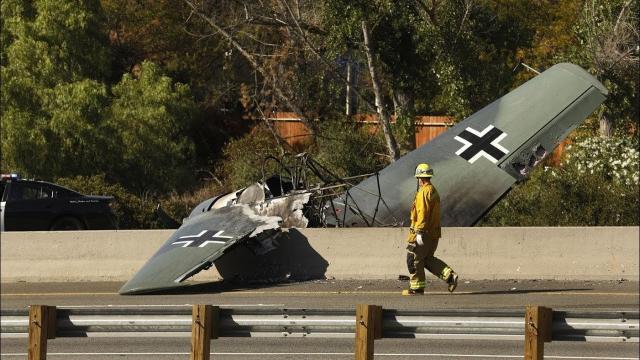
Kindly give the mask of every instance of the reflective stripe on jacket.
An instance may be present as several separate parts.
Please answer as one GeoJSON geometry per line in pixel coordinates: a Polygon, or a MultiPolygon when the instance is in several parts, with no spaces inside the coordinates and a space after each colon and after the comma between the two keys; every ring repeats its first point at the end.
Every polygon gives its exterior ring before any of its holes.
{"type": "MultiPolygon", "coordinates": [[[[426,239],[433,240],[441,238],[440,212],[440,198],[438,192],[432,184],[425,184],[417,191],[411,211],[411,229],[416,233],[423,234],[426,239]]],[[[415,237],[411,237],[414,241],[408,240],[411,242],[415,241],[415,237]]]]}

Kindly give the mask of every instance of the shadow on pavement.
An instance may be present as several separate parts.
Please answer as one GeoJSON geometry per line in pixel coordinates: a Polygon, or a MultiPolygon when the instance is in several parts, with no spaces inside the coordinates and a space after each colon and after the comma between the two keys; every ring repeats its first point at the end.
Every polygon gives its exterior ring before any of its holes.
{"type": "Polygon", "coordinates": [[[271,288],[281,286],[285,286],[295,281],[288,280],[261,283],[237,283],[224,280],[218,280],[220,281],[203,282],[192,284],[186,284],[183,286],[172,289],[158,291],[141,294],[135,294],[130,296],[161,295],[186,295],[211,294],[249,290],[254,290],[264,288],[271,288]]]}
{"type": "Polygon", "coordinates": [[[542,293],[569,292],[572,291],[588,291],[595,290],[592,288],[569,288],[565,289],[525,289],[507,290],[485,291],[476,291],[458,294],[459,296],[466,295],[494,295],[519,294],[542,293]]]}

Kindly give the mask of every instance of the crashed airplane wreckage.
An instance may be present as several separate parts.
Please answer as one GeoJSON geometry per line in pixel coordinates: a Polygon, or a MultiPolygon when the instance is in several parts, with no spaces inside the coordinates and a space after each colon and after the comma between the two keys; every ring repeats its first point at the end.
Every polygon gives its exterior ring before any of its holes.
{"type": "Polygon", "coordinates": [[[523,180],[559,143],[605,100],[608,93],[604,86],[584,70],[572,64],[563,63],[554,66],[457,124],[427,144],[407,154],[377,173],[353,178],[339,179],[303,153],[294,158],[294,166],[287,166],[280,162],[281,174],[238,191],[206,200],[197,206],[162,247],[120,290],[121,294],[143,293],[180,287],[186,279],[211,266],[234,247],[246,244],[257,254],[264,254],[275,248],[281,227],[303,227],[406,226],[415,189],[414,168],[419,163],[428,163],[437,171],[433,181],[442,198],[442,226],[472,226],[504,196],[516,182],[523,180]],[[310,186],[310,181],[316,179],[320,185],[310,186]]]}

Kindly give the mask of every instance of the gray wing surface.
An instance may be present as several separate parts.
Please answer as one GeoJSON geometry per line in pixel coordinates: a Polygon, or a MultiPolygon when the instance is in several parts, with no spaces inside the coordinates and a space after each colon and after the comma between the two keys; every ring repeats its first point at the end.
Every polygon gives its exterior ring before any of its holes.
{"type": "Polygon", "coordinates": [[[581,68],[572,64],[564,63],[554,66],[454,126],[430,142],[404,156],[379,172],[379,176],[366,179],[352,188],[343,196],[327,203],[327,210],[335,208],[338,216],[327,215],[328,223],[336,223],[342,226],[405,226],[409,224],[409,214],[417,182],[413,176],[415,168],[419,163],[429,163],[436,172],[432,180],[441,197],[442,226],[472,226],[518,181],[524,179],[532,168],[554,149],[559,143],[605,100],[608,91],[603,85],[581,68]]]}
{"type": "Polygon", "coordinates": [[[133,294],[168,289],[180,286],[181,282],[200,271],[208,268],[220,257],[233,246],[265,230],[278,228],[277,218],[257,215],[249,210],[245,204],[229,206],[192,215],[185,222],[142,267],[119,291],[120,294],[133,294]]]}

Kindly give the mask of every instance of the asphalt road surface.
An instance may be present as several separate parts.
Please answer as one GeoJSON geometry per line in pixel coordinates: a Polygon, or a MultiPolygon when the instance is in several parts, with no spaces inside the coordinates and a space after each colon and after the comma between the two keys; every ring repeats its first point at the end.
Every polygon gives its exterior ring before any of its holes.
{"type": "Polygon", "coordinates": [[[400,291],[408,286],[408,281],[388,280],[350,281],[324,280],[270,284],[233,284],[222,282],[200,283],[181,290],[151,295],[134,295],[122,296],[117,293],[122,283],[118,282],[92,283],[2,283],[0,289],[1,308],[21,308],[33,304],[64,306],[142,305],[146,306],[163,305],[210,304],[222,306],[240,306],[261,305],[294,308],[354,308],[357,303],[375,304],[391,309],[441,309],[445,308],[466,309],[488,308],[519,309],[531,304],[550,307],[556,310],[577,309],[638,310],[640,299],[638,281],[562,282],[558,281],[466,281],[462,278],[455,293],[448,293],[444,282],[431,279],[424,296],[406,297],[400,296],[400,291]]]}
{"type": "MultiPolygon", "coordinates": [[[[280,359],[326,359],[345,360],[354,358],[354,339],[288,338],[224,338],[211,341],[211,360],[235,360],[246,359],[265,360],[280,359]]],[[[82,359],[97,360],[128,359],[159,360],[190,359],[190,338],[96,338],[68,339],[61,338],[48,341],[48,358],[78,360],[82,359]]],[[[382,339],[374,341],[375,358],[392,360],[407,359],[423,359],[427,360],[444,359],[522,359],[524,354],[524,341],[508,341],[396,339],[382,339]]],[[[639,349],[638,343],[550,342],[544,346],[545,359],[631,360],[638,359],[639,349]]],[[[27,339],[2,339],[1,359],[26,359],[27,339]]]]}
{"type": "MultiPolygon", "coordinates": [[[[408,285],[406,281],[353,281],[317,280],[317,281],[243,285],[222,282],[200,283],[179,291],[150,295],[123,296],[116,294],[122,283],[26,283],[2,284],[0,297],[2,309],[24,308],[30,304],[55,305],[59,307],[82,306],[156,306],[160,305],[211,304],[222,306],[267,306],[293,308],[352,308],[359,303],[377,304],[389,309],[520,309],[529,304],[542,305],[557,310],[583,309],[600,310],[640,310],[639,282],[635,281],[564,282],[554,281],[462,281],[454,294],[448,293],[443,282],[434,279],[429,285],[425,296],[407,297],[400,296],[400,291],[408,285]]],[[[48,359],[88,359],[92,360],[115,359],[189,359],[190,341],[188,337],[131,337],[60,338],[48,341],[48,359]]],[[[354,338],[279,338],[225,338],[213,340],[211,344],[212,359],[353,359],[354,338]]],[[[523,359],[523,341],[509,340],[482,340],[382,339],[375,342],[375,359],[523,359]]],[[[545,343],[545,359],[629,360],[640,358],[639,343],[627,343],[561,342],[545,343]]],[[[26,359],[27,338],[5,338],[1,339],[0,358],[5,359],[26,359]]]]}

